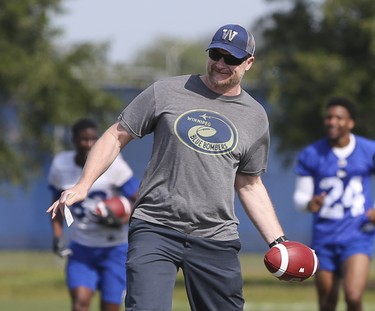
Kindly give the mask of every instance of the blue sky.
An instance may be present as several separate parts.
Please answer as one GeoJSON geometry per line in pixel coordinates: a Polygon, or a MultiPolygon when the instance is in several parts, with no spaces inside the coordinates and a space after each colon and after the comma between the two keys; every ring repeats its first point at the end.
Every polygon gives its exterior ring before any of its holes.
{"type": "Polygon", "coordinates": [[[190,0],[186,1],[170,0],[160,0],[156,1],[148,0],[127,1],[123,0],[64,0],[63,5],[66,10],[65,15],[54,18],[54,24],[62,28],[66,34],[60,39],[60,43],[73,43],[78,41],[110,42],[110,47],[108,55],[111,61],[126,62],[132,59],[137,52],[149,46],[159,38],[163,37],[174,38],[181,40],[192,40],[210,38],[217,29],[222,25],[230,23],[236,23],[248,28],[255,19],[273,9],[275,5],[270,4],[265,0],[235,0],[231,1],[215,0],[190,0]]]}

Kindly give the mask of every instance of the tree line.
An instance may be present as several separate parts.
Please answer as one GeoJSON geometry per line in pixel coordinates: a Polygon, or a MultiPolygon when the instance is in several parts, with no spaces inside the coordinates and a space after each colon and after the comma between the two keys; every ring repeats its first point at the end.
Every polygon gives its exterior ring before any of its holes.
{"type": "MultiPolygon", "coordinates": [[[[53,27],[51,16],[64,13],[61,0],[26,0],[22,1],[0,1],[0,14],[0,128],[3,134],[0,139],[0,179],[3,184],[24,184],[32,173],[38,172],[46,156],[64,147],[58,129],[68,127],[77,119],[83,116],[92,116],[106,126],[125,104],[117,97],[103,90],[103,86],[109,82],[143,88],[162,76],[192,73],[204,73],[206,58],[204,52],[207,42],[181,42],[166,39],[138,54],[131,64],[111,64],[106,57],[108,45],[84,42],[71,46],[62,46],[56,43],[63,30],[53,27]]],[[[275,139],[280,157],[290,164],[296,151],[306,144],[323,135],[321,116],[323,106],[330,96],[346,96],[357,104],[360,117],[356,129],[357,133],[373,138],[375,129],[373,119],[375,106],[372,102],[375,90],[375,2],[371,0],[333,0],[319,1],[297,0],[266,0],[270,2],[288,3],[284,10],[273,11],[246,25],[255,35],[257,46],[254,66],[245,79],[246,87],[257,92],[269,107],[272,134],[275,139]]]]}

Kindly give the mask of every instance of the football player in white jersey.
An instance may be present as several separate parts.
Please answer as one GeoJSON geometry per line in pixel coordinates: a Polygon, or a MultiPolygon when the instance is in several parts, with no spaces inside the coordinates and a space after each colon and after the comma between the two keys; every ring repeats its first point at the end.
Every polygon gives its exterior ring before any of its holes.
{"type": "MultiPolygon", "coordinates": [[[[125,265],[127,253],[127,225],[122,223],[117,217],[110,213],[107,217],[100,217],[95,212],[96,202],[116,196],[125,196],[131,203],[135,201],[139,184],[131,169],[120,154],[109,168],[92,186],[87,199],[71,207],[74,221],[67,231],[69,238],[69,247],[65,246],[63,235],[63,218],[60,214],[52,220],[53,236],[53,251],[60,256],[67,256],[66,275],[66,280],[70,293],[73,311],[84,311],[89,310],[91,300],[97,289],[101,293],[100,306],[100,311],[118,311],[123,301],[126,288],[126,272],[125,265]]],[[[89,119],[81,119],[72,126],[72,140],[75,150],[63,151],[55,156],[49,171],[49,186],[53,194],[52,201],[56,200],[62,192],[75,184],[78,180],[91,148],[99,136],[97,124],[89,119]]]]}

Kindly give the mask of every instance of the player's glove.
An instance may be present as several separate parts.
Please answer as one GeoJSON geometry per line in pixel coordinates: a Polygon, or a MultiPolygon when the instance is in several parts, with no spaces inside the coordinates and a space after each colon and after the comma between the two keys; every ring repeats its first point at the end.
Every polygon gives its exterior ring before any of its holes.
{"type": "Polygon", "coordinates": [[[62,238],[54,237],[53,240],[53,252],[58,256],[62,258],[68,256],[72,254],[72,250],[65,246],[64,240],[62,238]]]}
{"type": "Polygon", "coordinates": [[[96,215],[98,218],[98,223],[104,226],[112,228],[118,228],[122,227],[123,223],[122,223],[120,218],[115,215],[107,206],[103,205],[101,208],[101,212],[99,216],[98,214],[96,215]]]}

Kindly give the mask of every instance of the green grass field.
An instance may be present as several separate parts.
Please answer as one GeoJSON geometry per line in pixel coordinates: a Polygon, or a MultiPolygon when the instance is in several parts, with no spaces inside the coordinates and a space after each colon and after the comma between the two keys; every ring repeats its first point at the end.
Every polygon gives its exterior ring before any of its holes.
{"type": "MultiPolygon", "coordinates": [[[[0,311],[70,311],[70,302],[64,281],[64,261],[57,258],[49,252],[4,252],[0,253],[0,311]]],[[[312,280],[308,280],[303,283],[288,283],[279,281],[267,272],[263,264],[263,256],[258,254],[244,254],[241,256],[244,284],[244,294],[246,302],[245,310],[258,311],[317,311],[316,296],[312,280]]],[[[174,294],[173,311],[190,311],[188,304],[181,275],[179,275],[174,294]]],[[[371,270],[369,287],[365,295],[365,310],[375,310],[375,266],[373,263],[371,270]]],[[[341,301],[337,311],[344,311],[341,294],[341,301]]],[[[96,298],[91,310],[98,311],[96,298]]]]}

